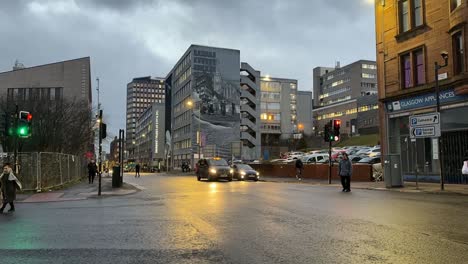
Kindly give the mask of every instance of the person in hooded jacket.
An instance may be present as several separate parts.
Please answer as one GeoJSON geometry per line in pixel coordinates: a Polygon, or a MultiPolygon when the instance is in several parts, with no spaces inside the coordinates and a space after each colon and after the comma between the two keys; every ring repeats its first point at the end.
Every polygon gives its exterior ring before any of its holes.
{"type": "Polygon", "coordinates": [[[8,212],[14,212],[15,210],[14,202],[16,199],[16,190],[21,190],[22,186],[20,182],[13,173],[11,164],[6,163],[3,167],[3,172],[0,178],[0,187],[2,194],[2,200],[3,204],[0,209],[0,213],[4,213],[3,212],[7,204],[9,204],[10,208],[8,212]]]}

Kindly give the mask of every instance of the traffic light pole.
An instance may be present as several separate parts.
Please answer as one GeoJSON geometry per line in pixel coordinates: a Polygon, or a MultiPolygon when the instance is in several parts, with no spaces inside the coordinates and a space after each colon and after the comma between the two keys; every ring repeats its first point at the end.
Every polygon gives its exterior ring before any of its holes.
{"type": "MultiPolygon", "coordinates": [[[[18,175],[19,171],[18,164],[18,137],[16,130],[13,134],[14,140],[14,171],[15,175],[18,175]]],[[[14,128],[15,130],[17,129],[18,125],[19,112],[19,108],[17,104],[16,103],[15,113],[14,124],[14,128]]]]}
{"type": "Polygon", "coordinates": [[[99,110],[99,139],[98,164],[99,164],[98,171],[98,178],[99,176],[98,183],[98,196],[102,195],[101,194],[102,174],[102,139],[101,132],[102,134],[102,129],[103,119],[102,121],[103,111],[101,110],[99,110]]]}
{"type": "Polygon", "coordinates": [[[329,144],[329,166],[328,179],[328,183],[331,184],[331,180],[332,168],[332,142],[330,139],[329,144]]]}

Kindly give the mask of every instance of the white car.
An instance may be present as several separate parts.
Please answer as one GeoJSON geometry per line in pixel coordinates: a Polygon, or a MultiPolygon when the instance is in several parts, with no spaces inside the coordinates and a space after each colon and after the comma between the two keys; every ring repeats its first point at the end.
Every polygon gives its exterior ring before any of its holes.
{"type": "Polygon", "coordinates": [[[330,158],[328,154],[318,153],[319,154],[315,154],[304,156],[301,159],[303,163],[322,163],[330,158]]]}

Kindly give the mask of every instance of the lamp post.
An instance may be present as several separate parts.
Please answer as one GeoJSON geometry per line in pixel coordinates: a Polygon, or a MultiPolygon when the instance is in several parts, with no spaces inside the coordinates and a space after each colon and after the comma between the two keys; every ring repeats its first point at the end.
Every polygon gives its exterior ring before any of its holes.
{"type": "MultiPolygon", "coordinates": [[[[443,65],[439,65],[439,64],[436,60],[435,65],[435,82],[436,104],[436,112],[440,114],[440,101],[439,74],[439,70],[445,67],[447,67],[448,63],[448,52],[442,50],[441,55],[444,60],[444,64],[443,65]]],[[[441,137],[437,137],[438,145],[438,156],[439,160],[440,176],[440,187],[443,192],[444,188],[444,179],[442,171],[443,171],[443,165],[442,156],[443,152],[441,150],[441,144],[442,142],[441,137]]]]}
{"type": "MultiPolygon", "coordinates": [[[[201,118],[201,112],[200,105],[197,110],[199,110],[199,118],[198,125],[197,136],[198,152],[198,158],[200,161],[201,157],[201,118]]],[[[194,116],[195,115],[194,110],[196,110],[195,106],[195,102],[191,100],[188,100],[186,104],[191,110],[192,108],[192,116],[194,116]]],[[[193,164],[194,162],[193,166],[194,168],[195,162],[194,160],[193,164]]]]}

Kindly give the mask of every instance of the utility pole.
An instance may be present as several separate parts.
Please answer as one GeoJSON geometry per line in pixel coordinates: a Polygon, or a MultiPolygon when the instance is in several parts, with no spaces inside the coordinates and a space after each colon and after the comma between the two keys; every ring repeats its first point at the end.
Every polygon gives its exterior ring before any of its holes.
{"type": "MultiPolygon", "coordinates": [[[[444,65],[439,65],[438,62],[435,62],[435,82],[436,104],[436,112],[440,114],[440,98],[439,77],[439,70],[447,66],[448,64],[448,52],[444,51],[440,53],[445,62],[444,65]]],[[[438,153],[440,172],[440,187],[443,192],[444,188],[444,183],[445,185],[443,174],[443,163],[442,159],[443,151],[441,150],[442,142],[441,136],[437,138],[438,148],[438,153]]]]}
{"type": "Polygon", "coordinates": [[[96,77],[97,85],[97,89],[96,87],[97,93],[98,109],[99,110],[101,109],[100,98],[100,81],[99,76],[97,79],[96,77]]]}
{"type": "Polygon", "coordinates": [[[99,165],[98,169],[99,177],[98,192],[98,196],[102,195],[101,194],[101,190],[102,184],[101,186],[102,178],[102,137],[102,127],[103,121],[102,119],[103,115],[103,111],[101,110],[99,110],[99,142],[98,161],[99,165]]]}
{"type": "Polygon", "coordinates": [[[19,108],[17,104],[16,104],[15,108],[14,121],[14,131],[13,135],[14,139],[14,172],[17,176],[19,172],[18,163],[18,138],[17,131],[19,115],[19,108]]]}

